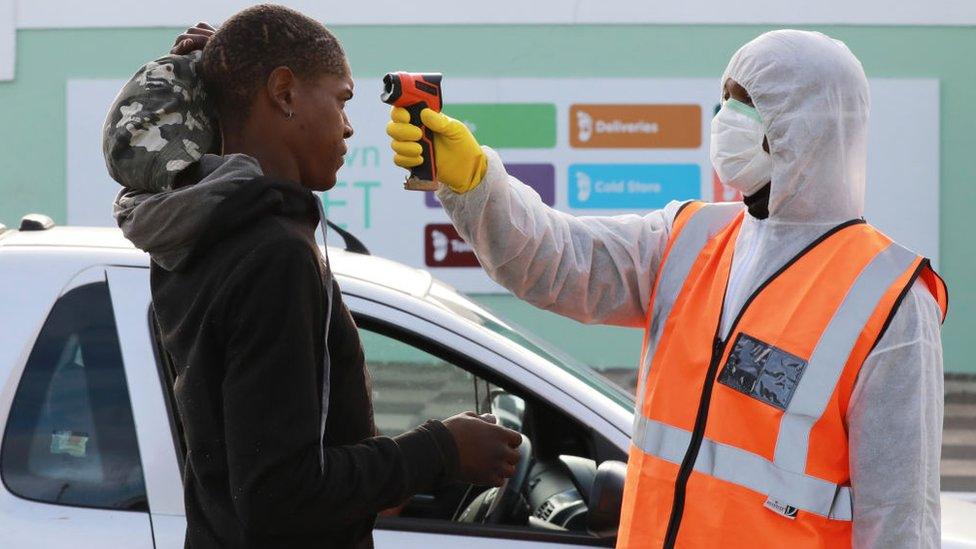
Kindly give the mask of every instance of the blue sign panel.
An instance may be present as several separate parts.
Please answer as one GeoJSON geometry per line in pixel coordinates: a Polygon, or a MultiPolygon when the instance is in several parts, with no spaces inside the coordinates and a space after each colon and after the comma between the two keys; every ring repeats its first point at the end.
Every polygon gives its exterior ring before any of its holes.
{"type": "Polygon", "coordinates": [[[700,167],[696,164],[573,164],[568,169],[568,204],[573,209],[659,209],[672,200],[700,199],[700,167]]]}

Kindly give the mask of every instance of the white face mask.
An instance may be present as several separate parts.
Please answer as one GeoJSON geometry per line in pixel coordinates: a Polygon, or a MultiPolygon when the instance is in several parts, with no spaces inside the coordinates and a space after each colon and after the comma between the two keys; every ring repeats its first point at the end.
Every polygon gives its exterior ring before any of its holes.
{"type": "Polygon", "coordinates": [[[764,129],[760,115],[755,108],[733,99],[727,99],[723,104],[711,123],[710,155],[712,163],[720,180],[725,184],[740,191],[744,196],[749,196],[771,181],[772,163],[770,154],[763,149],[764,129]]]}

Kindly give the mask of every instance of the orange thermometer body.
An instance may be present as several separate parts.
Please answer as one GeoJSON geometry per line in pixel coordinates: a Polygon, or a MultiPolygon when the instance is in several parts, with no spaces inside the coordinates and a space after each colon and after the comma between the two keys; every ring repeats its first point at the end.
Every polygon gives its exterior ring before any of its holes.
{"type": "Polygon", "coordinates": [[[441,87],[442,73],[420,73],[394,72],[386,74],[383,80],[384,88],[381,98],[383,102],[406,109],[410,115],[410,123],[419,127],[424,131],[420,142],[422,149],[423,164],[410,169],[410,175],[404,185],[407,190],[437,190],[435,154],[433,144],[433,132],[422,125],[420,114],[425,107],[440,113],[442,106],[442,96],[441,87]]]}

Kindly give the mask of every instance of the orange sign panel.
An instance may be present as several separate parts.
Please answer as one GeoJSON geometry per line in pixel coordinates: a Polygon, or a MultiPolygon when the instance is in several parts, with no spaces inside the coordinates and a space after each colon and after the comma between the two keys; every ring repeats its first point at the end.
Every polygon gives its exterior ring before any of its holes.
{"type": "Polygon", "coordinates": [[[577,104],[570,107],[570,145],[575,148],[698,148],[702,145],[701,109],[700,105],[662,104],[604,104],[577,104]]]}

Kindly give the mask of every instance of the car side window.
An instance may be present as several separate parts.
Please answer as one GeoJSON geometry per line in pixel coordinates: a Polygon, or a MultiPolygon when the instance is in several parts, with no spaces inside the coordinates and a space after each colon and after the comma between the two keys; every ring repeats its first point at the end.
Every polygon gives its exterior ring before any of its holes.
{"type": "Polygon", "coordinates": [[[397,339],[361,327],[359,331],[367,363],[372,379],[374,418],[380,434],[387,436],[395,436],[416,427],[428,419],[443,419],[462,412],[476,409],[476,377],[461,368],[427,352],[397,339]]]}
{"type": "Polygon", "coordinates": [[[15,395],[0,450],[0,474],[7,488],[13,493],[27,499],[64,505],[123,510],[148,511],[145,485],[129,396],[107,283],[94,283],[71,290],[56,302],[43,326],[29,357],[15,395]]]}

